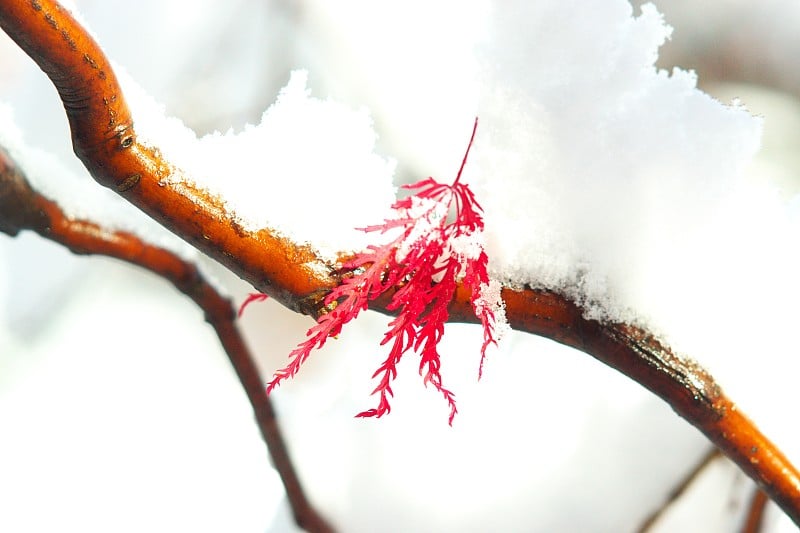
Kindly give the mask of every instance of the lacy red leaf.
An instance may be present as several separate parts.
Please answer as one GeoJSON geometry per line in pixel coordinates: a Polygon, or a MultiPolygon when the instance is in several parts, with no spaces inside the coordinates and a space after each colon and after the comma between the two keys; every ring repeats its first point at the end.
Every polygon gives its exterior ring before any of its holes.
{"type": "Polygon", "coordinates": [[[487,347],[497,341],[495,326],[503,311],[498,290],[495,298],[484,294],[490,282],[487,270],[488,258],[483,248],[483,223],[482,210],[470,188],[460,180],[477,129],[477,118],[459,171],[452,184],[442,184],[430,177],[404,188],[415,193],[394,203],[395,216],[378,225],[361,228],[365,232],[397,234],[389,243],[372,245],[342,266],[348,274],[344,281],[326,296],[324,303],[329,311],[318,318],[317,324],[308,331],[307,338],[290,353],[290,363],[274,375],[267,387],[269,393],[285,379],[294,376],[313,349],[323,346],[328,338],[339,334],[343,326],[368,307],[369,302],[390,290],[395,289],[387,309],[398,314],[391,322],[381,344],[390,344],[389,355],[372,376],[379,381],[372,394],[379,395],[378,405],[355,416],[362,417],[380,417],[391,412],[389,398],[393,396],[391,385],[397,374],[397,366],[406,351],[413,350],[420,355],[419,372],[426,385],[430,384],[443,395],[450,409],[449,420],[450,425],[457,411],[454,394],[444,387],[441,372],[441,358],[437,348],[444,332],[444,325],[448,318],[448,308],[460,280],[471,290],[472,306],[483,327],[484,334],[479,372],[480,377],[487,347]]]}
{"type": "Polygon", "coordinates": [[[241,318],[247,306],[252,303],[258,301],[263,301],[268,299],[268,295],[261,293],[250,293],[240,306],[238,312],[237,317],[241,318]]]}

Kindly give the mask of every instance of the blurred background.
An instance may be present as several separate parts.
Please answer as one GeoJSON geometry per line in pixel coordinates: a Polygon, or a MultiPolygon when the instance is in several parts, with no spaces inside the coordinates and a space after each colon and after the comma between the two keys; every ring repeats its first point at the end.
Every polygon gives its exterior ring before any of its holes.
{"type": "MultiPolygon", "coordinates": [[[[12,239],[0,234],[0,531],[295,531],[279,479],[270,465],[244,394],[202,313],[163,280],[113,260],[76,256],[32,234],[12,239]]],[[[378,345],[387,317],[369,313],[311,358],[299,377],[273,394],[293,457],[312,502],[342,531],[636,531],[711,447],[705,439],[650,393],[587,356],[539,338],[514,333],[490,358],[482,382],[476,383],[480,330],[466,325],[449,325],[443,347],[447,385],[457,393],[460,411],[452,428],[446,425],[447,410],[437,393],[422,386],[412,359],[401,365],[391,416],[378,420],[355,420],[352,415],[372,405],[370,376],[384,356],[378,345]]],[[[398,181],[412,181],[431,173],[415,154],[413,131],[392,127],[399,110],[381,88],[381,74],[364,43],[379,24],[361,17],[358,2],[336,6],[320,1],[247,0],[178,2],[77,0],[77,6],[108,55],[174,115],[201,134],[256,123],[296,67],[308,68],[312,93],[369,108],[381,138],[379,150],[398,159],[398,181]]],[[[765,120],[764,144],[749,178],[774,182],[788,197],[797,191],[800,75],[793,66],[800,48],[800,4],[789,0],[762,1],[655,2],[675,32],[663,49],[658,67],[694,69],[704,90],[726,103],[737,97],[765,120]]],[[[54,90],[34,64],[0,35],[0,99],[10,104],[29,144],[59,155],[72,171],[86,176],[71,151],[65,117],[54,90]]],[[[740,523],[753,489],[750,481],[722,459],[711,464],[651,531],[732,531],[740,523]]],[[[250,306],[241,324],[266,376],[282,365],[292,347],[303,338],[311,322],[270,301],[250,306]]],[[[252,289],[209,261],[209,266],[237,303],[252,289]]],[[[793,531],[773,508],[767,514],[765,531],[793,531]]],[[[388,22],[408,25],[408,40],[397,47],[413,46],[414,19],[388,22]]]]}

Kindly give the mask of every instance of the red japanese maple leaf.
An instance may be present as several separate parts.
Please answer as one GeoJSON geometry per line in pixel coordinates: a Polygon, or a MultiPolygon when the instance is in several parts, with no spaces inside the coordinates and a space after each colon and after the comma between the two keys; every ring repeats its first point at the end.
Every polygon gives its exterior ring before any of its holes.
{"type": "Polygon", "coordinates": [[[246,308],[252,303],[258,301],[264,301],[268,299],[268,295],[261,293],[250,293],[240,306],[237,314],[238,318],[241,318],[246,308]]]}
{"type": "Polygon", "coordinates": [[[482,237],[484,226],[481,208],[469,187],[460,181],[477,129],[477,118],[458,174],[452,184],[442,184],[430,177],[414,184],[403,187],[415,193],[395,202],[392,207],[396,215],[382,224],[360,228],[366,232],[397,234],[392,241],[379,245],[372,245],[344,264],[343,268],[349,275],[325,297],[324,304],[330,311],[321,315],[307,334],[307,338],[290,353],[290,363],[274,375],[266,388],[269,393],[285,379],[294,376],[313,349],[323,346],[328,338],[339,334],[343,326],[368,307],[368,303],[390,290],[395,290],[386,309],[397,313],[380,344],[391,344],[389,355],[373,375],[379,381],[373,393],[380,396],[377,407],[360,412],[357,417],[380,417],[391,412],[389,399],[393,394],[391,385],[397,374],[397,366],[403,355],[411,349],[420,354],[419,371],[426,385],[431,384],[443,395],[450,408],[449,421],[451,425],[457,410],[453,393],[442,385],[440,353],[436,350],[448,318],[448,308],[459,281],[470,289],[472,306],[483,327],[484,334],[479,371],[480,376],[488,345],[496,343],[496,324],[505,317],[498,290],[486,291],[490,283],[482,237]]]}

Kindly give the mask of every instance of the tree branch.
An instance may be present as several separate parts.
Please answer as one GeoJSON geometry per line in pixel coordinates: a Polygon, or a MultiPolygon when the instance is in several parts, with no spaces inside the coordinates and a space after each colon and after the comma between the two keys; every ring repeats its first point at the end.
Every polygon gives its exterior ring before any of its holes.
{"type": "MultiPolygon", "coordinates": [[[[1,0],[0,5],[0,25],[45,71],[60,93],[71,125],[74,149],[94,178],[103,185],[114,189],[145,212],[256,287],[294,310],[317,317],[324,294],[339,283],[335,266],[322,262],[310,249],[285,240],[268,229],[252,232],[243,230],[227,214],[220,199],[189,185],[172,186],[161,180],[175,169],[152,148],[138,142],[131,116],[111,68],[101,49],[54,0],[1,0]]],[[[582,308],[562,295],[543,290],[503,290],[510,325],[518,330],[544,336],[585,352],[630,377],[668,402],[678,414],[698,428],[748,475],[756,481],[796,523],[800,524],[800,474],[777,448],[727,398],[709,374],[692,361],[676,354],[647,332],[627,324],[603,323],[585,318],[582,308]]],[[[468,291],[461,286],[451,306],[451,320],[474,322],[468,291]]],[[[374,309],[385,312],[385,301],[376,301],[374,309]]]]}
{"type": "Polygon", "coordinates": [[[0,230],[12,236],[27,229],[64,246],[76,254],[89,254],[113,257],[148,270],[170,282],[204,311],[206,320],[214,329],[243,387],[253,409],[259,430],[266,443],[274,465],[282,480],[297,524],[310,532],[326,533],[334,531],[313,508],[306,497],[292,463],[278,425],[277,419],[256,364],[235,323],[236,315],[230,301],[221,295],[202,275],[194,264],[183,260],[173,253],[145,242],[131,233],[109,230],[91,221],[72,219],[66,216],[58,205],[34,190],[6,151],[0,146],[0,230]]]}
{"type": "Polygon", "coordinates": [[[769,500],[767,495],[761,490],[756,488],[753,493],[748,506],[748,510],[745,521],[741,529],[741,533],[760,533],[763,529],[764,525],[763,520],[767,504],[769,500]]]}

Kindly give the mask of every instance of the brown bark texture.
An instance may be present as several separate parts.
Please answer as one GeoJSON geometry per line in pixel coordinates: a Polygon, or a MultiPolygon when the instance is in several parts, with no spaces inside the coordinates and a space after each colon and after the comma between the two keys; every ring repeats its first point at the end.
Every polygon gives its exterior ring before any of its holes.
{"type": "MultiPolygon", "coordinates": [[[[156,147],[145,146],[137,140],[134,124],[109,62],[97,44],[55,0],[0,0],[0,25],[48,75],[61,96],[71,126],[74,150],[94,178],[101,184],[116,191],[140,209],[262,291],[293,310],[314,316],[321,312],[323,296],[339,282],[337,266],[324,263],[308,248],[288,241],[268,229],[247,232],[231,220],[220,199],[194,187],[165,184],[164,177],[177,170],[161,157],[156,147]]],[[[674,352],[653,336],[635,326],[586,319],[582,308],[562,295],[547,290],[506,288],[503,292],[509,323],[517,330],[543,336],[580,350],[616,369],[664,399],[680,415],[700,430],[768,494],[796,523],[800,524],[800,473],[719,388],[711,376],[694,362],[674,352]]],[[[467,289],[459,288],[450,309],[452,321],[475,322],[467,289]]],[[[385,312],[385,301],[376,301],[374,309],[385,312]]]]}

